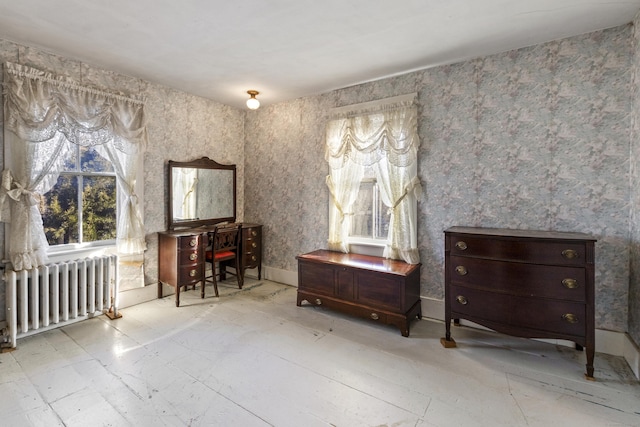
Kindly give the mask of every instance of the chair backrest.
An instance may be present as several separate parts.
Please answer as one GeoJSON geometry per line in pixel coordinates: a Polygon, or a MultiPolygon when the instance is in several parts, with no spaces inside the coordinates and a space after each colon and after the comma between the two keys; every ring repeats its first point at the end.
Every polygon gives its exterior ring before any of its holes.
{"type": "Polygon", "coordinates": [[[214,253],[221,252],[232,252],[236,253],[239,247],[241,228],[241,224],[231,223],[233,224],[228,224],[216,226],[211,234],[211,240],[212,250],[214,253]]]}

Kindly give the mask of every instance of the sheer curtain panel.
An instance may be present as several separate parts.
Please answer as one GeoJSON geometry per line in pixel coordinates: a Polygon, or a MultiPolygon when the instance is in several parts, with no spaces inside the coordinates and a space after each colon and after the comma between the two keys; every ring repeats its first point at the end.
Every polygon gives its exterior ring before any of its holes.
{"type": "Polygon", "coordinates": [[[4,72],[5,164],[0,191],[0,220],[11,223],[9,238],[9,258],[15,270],[30,269],[46,263],[47,244],[38,207],[42,195],[53,187],[74,144],[95,148],[114,164],[118,185],[118,208],[117,243],[119,252],[125,254],[139,254],[145,250],[144,230],[135,187],[137,167],[141,165],[147,138],[143,107],[141,101],[79,85],[70,79],[18,64],[5,63],[4,72]]]}
{"type": "Polygon", "coordinates": [[[331,194],[328,248],[348,253],[347,241],[352,213],[353,204],[356,199],[364,168],[372,167],[375,173],[383,203],[389,209],[390,217],[389,231],[383,257],[402,260],[412,264],[420,263],[417,245],[417,213],[416,205],[423,189],[417,176],[417,155],[419,144],[417,128],[417,109],[414,102],[415,94],[335,109],[327,125],[325,158],[330,168],[327,184],[331,194]]]}

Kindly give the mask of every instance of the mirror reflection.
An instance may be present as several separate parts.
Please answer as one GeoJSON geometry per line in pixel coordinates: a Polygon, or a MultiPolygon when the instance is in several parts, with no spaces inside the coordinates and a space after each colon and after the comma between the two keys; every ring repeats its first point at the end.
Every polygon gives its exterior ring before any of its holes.
{"type": "Polygon", "coordinates": [[[236,176],[235,165],[221,165],[206,157],[192,162],[169,162],[169,189],[170,193],[169,220],[169,228],[189,226],[209,225],[225,221],[235,221],[236,196],[235,192],[236,176]]]}

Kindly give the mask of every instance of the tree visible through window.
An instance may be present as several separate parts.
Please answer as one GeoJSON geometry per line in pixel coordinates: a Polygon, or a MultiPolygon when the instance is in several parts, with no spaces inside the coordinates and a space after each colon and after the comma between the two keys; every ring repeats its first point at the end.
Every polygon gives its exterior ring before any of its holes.
{"type": "Polygon", "coordinates": [[[40,206],[45,234],[49,245],[55,245],[112,240],[116,238],[116,176],[111,163],[91,148],[74,145],[74,152],[66,161],[55,186],[44,195],[40,206]]]}

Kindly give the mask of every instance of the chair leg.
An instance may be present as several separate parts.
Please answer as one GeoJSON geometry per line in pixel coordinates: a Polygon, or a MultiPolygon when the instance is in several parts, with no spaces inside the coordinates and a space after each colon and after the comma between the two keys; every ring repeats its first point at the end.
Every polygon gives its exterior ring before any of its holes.
{"type": "Polygon", "coordinates": [[[243,288],[244,281],[243,272],[240,268],[238,256],[237,258],[236,256],[235,260],[236,276],[238,281],[239,289],[243,288]]]}
{"type": "Polygon", "coordinates": [[[217,284],[216,273],[215,269],[216,269],[215,263],[213,263],[212,266],[212,274],[213,284],[216,298],[217,297],[219,297],[219,294],[217,284]]]}

